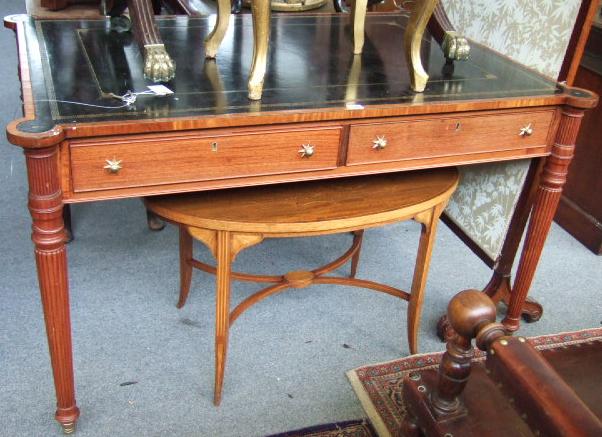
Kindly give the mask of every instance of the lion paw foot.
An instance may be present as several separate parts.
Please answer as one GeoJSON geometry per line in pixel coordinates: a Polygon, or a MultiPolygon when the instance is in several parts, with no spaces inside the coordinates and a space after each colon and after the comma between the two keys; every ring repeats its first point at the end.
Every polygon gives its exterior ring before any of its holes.
{"type": "Polygon", "coordinates": [[[444,54],[447,59],[460,61],[468,59],[470,52],[470,47],[467,40],[463,37],[458,35],[454,32],[446,32],[445,34],[444,41],[442,46],[444,54]]]}
{"type": "Polygon", "coordinates": [[[155,82],[167,82],[175,76],[175,64],[167,52],[163,44],[145,45],[145,54],[144,58],[145,62],[144,69],[144,77],[155,82]]]}

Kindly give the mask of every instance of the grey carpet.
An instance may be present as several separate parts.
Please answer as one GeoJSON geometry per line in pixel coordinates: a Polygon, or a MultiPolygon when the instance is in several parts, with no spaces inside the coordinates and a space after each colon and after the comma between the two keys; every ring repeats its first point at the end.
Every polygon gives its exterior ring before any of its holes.
{"type": "MultiPolygon", "coordinates": [[[[233,326],[222,405],[216,409],[212,404],[213,366],[213,277],[195,272],[190,300],[185,308],[177,311],[177,233],[170,227],[156,234],[147,230],[141,201],[132,200],[77,205],[73,208],[76,239],[69,247],[77,399],[82,412],[77,436],[260,436],[318,424],[364,417],[364,413],[345,376],[347,370],[365,364],[398,358],[408,353],[405,337],[405,303],[384,295],[344,287],[318,286],[289,292],[267,299],[243,315],[233,326]]],[[[55,400],[31,246],[24,159],[20,150],[2,139],[0,162],[0,222],[2,226],[0,281],[0,436],[52,436],[61,434],[53,418],[55,400]]],[[[557,226],[553,226],[531,293],[546,307],[541,322],[523,326],[521,334],[534,335],[601,325],[602,258],[596,257],[557,226]]],[[[443,350],[434,333],[434,326],[450,298],[461,289],[483,287],[491,273],[448,229],[440,227],[429,280],[419,347],[423,352],[443,350]]],[[[406,223],[366,232],[359,276],[408,287],[411,279],[419,228],[415,223],[406,223]]],[[[343,235],[323,238],[271,241],[242,253],[235,266],[241,270],[271,273],[318,265],[344,250],[352,238],[343,235]]],[[[20,106],[13,34],[6,30],[0,33],[2,54],[0,92],[2,126],[19,115],[20,106]]],[[[255,286],[237,283],[233,291],[233,301],[241,301],[255,286]]],[[[0,3],[0,16],[23,10],[20,1],[0,3]]],[[[200,259],[211,259],[203,247],[194,247],[200,259]]]]}

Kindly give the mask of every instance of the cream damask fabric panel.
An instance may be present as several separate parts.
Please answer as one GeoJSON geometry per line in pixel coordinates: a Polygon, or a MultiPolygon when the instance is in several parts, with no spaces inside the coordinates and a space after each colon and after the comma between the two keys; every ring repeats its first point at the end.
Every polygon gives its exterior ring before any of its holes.
{"type": "Polygon", "coordinates": [[[554,79],[558,76],[580,6],[581,0],[442,0],[446,12],[459,33],[491,48],[554,79]]]}
{"type": "MultiPolygon", "coordinates": [[[[495,50],[554,79],[558,76],[580,6],[581,0],[441,0],[450,19],[460,34],[495,50]]],[[[447,215],[480,247],[494,260],[498,258],[529,167],[529,160],[461,167],[461,182],[446,210],[447,215]]]]}
{"type": "Polygon", "coordinates": [[[522,160],[500,163],[460,167],[461,181],[446,210],[447,215],[472,239],[483,249],[492,260],[497,259],[509,227],[509,223],[513,213],[526,178],[530,160],[522,160]]]}

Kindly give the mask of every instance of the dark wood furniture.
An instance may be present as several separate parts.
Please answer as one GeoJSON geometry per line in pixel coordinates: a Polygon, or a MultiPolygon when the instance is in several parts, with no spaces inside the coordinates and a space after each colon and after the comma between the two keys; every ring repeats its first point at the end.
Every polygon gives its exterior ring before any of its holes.
{"type": "Polygon", "coordinates": [[[424,93],[411,93],[404,56],[394,56],[402,46],[405,17],[369,14],[365,23],[368,36],[362,56],[354,58],[346,31],[348,17],[341,15],[278,15],[271,21],[281,47],[272,53],[262,102],[248,101],[243,72],[252,53],[250,16],[235,16],[218,63],[204,61],[199,43],[208,32],[207,19],[182,17],[158,20],[160,32],[182,70],[169,86],[176,94],[167,97],[139,96],[135,104],[127,107],[110,95],[145,90],[142,63],[131,35],[114,36],[103,21],[34,21],[25,16],[8,17],[4,23],[17,32],[24,115],[7,126],[8,139],[25,150],[29,187],[29,207],[33,221],[33,239],[57,397],[57,420],[67,429],[72,428],[80,413],[75,401],[63,206],[69,203],[401,171],[531,157],[545,157],[540,176],[532,181],[536,194],[530,223],[504,325],[510,330],[518,329],[520,315],[561,193],[583,112],[597,103],[596,95],[580,89],[562,87],[481,46],[472,46],[471,61],[457,64],[453,76],[441,73],[446,63],[438,44],[423,44],[422,56],[431,79],[424,93]],[[300,156],[299,146],[310,143],[319,151],[311,160],[300,156]],[[77,105],[66,101],[108,106],[114,109],[77,105]]]}
{"type": "Polygon", "coordinates": [[[448,306],[448,317],[456,335],[449,341],[438,371],[428,370],[414,373],[404,381],[403,397],[407,413],[403,428],[406,436],[517,436],[551,436],[592,437],[602,435],[602,345],[600,341],[538,352],[522,337],[507,337],[504,326],[496,322],[495,305],[486,295],[475,290],[466,290],[454,297],[448,306]],[[485,368],[480,364],[470,364],[474,354],[472,339],[476,339],[477,348],[487,352],[485,368]]]}
{"type": "MultiPolygon", "coordinates": [[[[145,201],[147,208],[159,216],[180,226],[180,267],[181,287],[178,308],[185,304],[190,288],[193,267],[216,274],[215,384],[214,391],[214,404],[219,405],[221,401],[230,327],[241,314],[253,305],[270,296],[290,288],[299,289],[315,284],[336,284],[359,287],[381,292],[408,301],[407,334],[410,353],[418,353],[418,334],[427,276],[439,218],[459,182],[456,168],[443,169],[308,182],[212,191],[190,194],[147,197],[145,201]],[[310,271],[301,270],[275,276],[240,274],[231,271],[234,258],[243,250],[270,238],[318,236],[353,231],[355,235],[353,246],[344,255],[329,264],[310,271]],[[414,273],[410,292],[372,281],[355,278],[362,239],[363,230],[413,218],[422,225],[414,273]],[[231,278],[272,284],[252,294],[230,312],[230,286],[231,278]],[[216,258],[216,268],[202,263],[192,258],[192,238],[204,243],[216,258]],[[353,257],[350,279],[325,275],[346,262],[353,257]]],[[[305,144],[300,150],[305,159],[319,158],[320,152],[305,144]]]]}
{"type": "MultiPolygon", "coordinates": [[[[582,128],[577,139],[578,146],[572,163],[569,170],[568,180],[555,217],[555,221],[596,254],[602,255],[602,139],[600,135],[600,127],[602,123],[602,110],[598,108],[585,115],[582,128]]],[[[574,82],[576,86],[585,86],[598,93],[602,92],[602,28],[592,27],[587,46],[574,82]]]]}

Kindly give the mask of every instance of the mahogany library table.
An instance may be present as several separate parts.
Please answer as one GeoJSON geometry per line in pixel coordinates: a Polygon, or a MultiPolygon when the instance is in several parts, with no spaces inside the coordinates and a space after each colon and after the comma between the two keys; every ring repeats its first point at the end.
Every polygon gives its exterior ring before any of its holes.
{"type": "Polygon", "coordinates": [[[8,139],[25,150],[29,185],[29,208],[33,221],[33,239],[57,400],[56,418],[66,431],[72,431],[80,412],[75,401],[66,248],[62,211],[65,204],[109,199],[349,176],[546,156],[537,184],[536,198],[505,323],[508,330],[515,330],[562,190],[583,112],[597,103],[597,96],[581,89],[563,87],[473,42],[470,60],[456,65],[452,74],[438,46],[426,38],[422,45],[422,60],[430,77],[425,93],[412,93],[403,50],[403,33],[406,17],[387,14],[369,15],[366,22],[366,40],[363,55],[353,56],[348,15],[275,15],[271,22],[272,40],[262,101],[248,101],[246,76],[252,55],[251,16],[234,16],[217,61],[204,61],[203,42],[213,19],[181,17],[157,20],[164,42],[177,65],[176,78],[166,85],[175,93],[165,96],[142,94],[130,106],[111,96],[146,90],[142,59],[131,33],[112,33],[106,21],[35,21],[24,15],[6,17],[5,24],[16,32],[24,115],[7,126],[8,139]],[[311,146],[313,154],[303,153],[311,146]]]}

